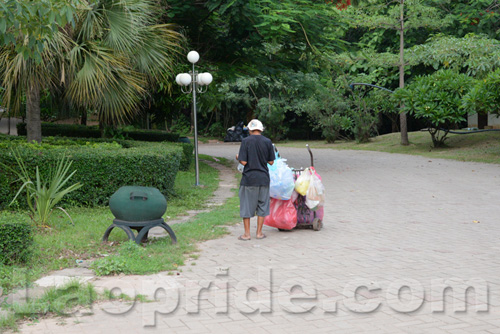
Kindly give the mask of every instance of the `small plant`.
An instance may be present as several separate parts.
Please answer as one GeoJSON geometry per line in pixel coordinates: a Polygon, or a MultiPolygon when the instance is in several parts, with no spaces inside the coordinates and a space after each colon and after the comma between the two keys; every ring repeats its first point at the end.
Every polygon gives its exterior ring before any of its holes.
{"type": "MultiPolygon", "coordinates": [[[[56,205],[68,193],[76,190],[81,187],[81,183],[76,183],[68,187],[64,188],[68,181],[77,171],[69,172],[73,161],[68,160],[65,155],[62,155],[55,168],[50,168],[47,182],[43,179],[36,165],[36,178],[33,182],[31,177],[24,163],[20,154],[13,151],[13,154],[19,167],[20,171],[5,166],[16,173],[23,184],[10,204],[14,203],[17,198],[24,188],[26,190],[27,202],[30,210],[32,219],[37,225],[46,226],[51,215],[56,205]]],[[[67,215],[71,219],[67,212],[62,207],[56,207],[67,215]]]]}
{"type": "Polygon", "coordinates": [[[94,271],[97,276],[103,276],[114,275],[122,273],[126,270],[126,261],[123,259],[115,257],[108,257],[94,261],[91,267],[94,271]]]}
{"type": "Polygon", "coordinates": [[[129,240],[121,245],[118,254],[95,261],[92,265],[92,269],[95,271],[96,275],[101,276],[114,275],[122,273],[128,273],[129,271],[128,264],[132,261],[140,259],[144,252],[144,248],[138,245],[133,241],[129,240]]]}

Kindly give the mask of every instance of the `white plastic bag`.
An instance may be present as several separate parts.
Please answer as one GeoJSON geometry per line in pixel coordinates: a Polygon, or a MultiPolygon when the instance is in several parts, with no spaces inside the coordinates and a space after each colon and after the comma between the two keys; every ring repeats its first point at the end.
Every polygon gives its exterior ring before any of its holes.
{"type": "Polygon", "coordinates": [[[289,200],[291,196],[294,189],[294,179],[292,170],[288,166],[285,159],[278,158],[274,161],[273,165],[268,166],[270,175],[270,197],[281,200],[289,200]]]}
{"type": "Polygon", "coordinates": [[[308,208],[312,210],[316,210],[319,207],[324,205],[325,197],[325,189],[323,183],[317,174],[314,170],[309,172],[310,176],[311,176],[311,180],[308,188],[306,194],[306,198],[305,203],[308,208]]]}

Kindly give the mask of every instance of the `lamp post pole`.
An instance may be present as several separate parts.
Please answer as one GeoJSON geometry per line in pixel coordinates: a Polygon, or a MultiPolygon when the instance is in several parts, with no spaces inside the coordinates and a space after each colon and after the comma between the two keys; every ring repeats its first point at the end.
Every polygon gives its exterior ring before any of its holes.
{"type": "Polygon", "coordinates": [[[192,69],[192,89],[193,105],[193,109],[194,131],[194,135],[195,163],[195,186],[199,186],[200,185],[199,180],[199,171],[198,150],[198,143],[197,124],[197,120],[196,97],[196,93],[197,89],[196,84],[196,77],[195,66],[193,62],[192,69]]]}
{"type": "Polygon", "coordinates": [[[196,93],[203,93],[207,91],[207,87],[203,87],[209,85],[213,79],[211,74],[207,72],[203,73],[198,73],[195,69],[195,64],[199,59],[199,54],[195,51],[191,51],[187,54],[188,61],[192,63],[192,71],[189,73],[181,73],[176,76],[176,81],[181,87],[181,91],[186,94],[192,93],[193,99],[193,110],[194,132],[195,165],[195,186],[200,186],[199,177],[198,143],[197,124],[196,93]]]}

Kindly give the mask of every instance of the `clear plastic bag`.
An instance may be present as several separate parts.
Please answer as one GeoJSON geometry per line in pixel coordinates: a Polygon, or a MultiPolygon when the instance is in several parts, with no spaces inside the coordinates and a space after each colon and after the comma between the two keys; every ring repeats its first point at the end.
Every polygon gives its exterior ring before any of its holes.
{"type": "Polygon", "coordinates": [[[311,172],[309,168],[306,168],[299,176],[296,181],[295,184],[295,191],[300,194],[300,195],[305,196],[309,187],[311,180],[312,176],[311,172]]]}
{"type": "Polygon", "coordinates": [[[270,197],[281,200],[289,200],[291,196],[294,189],[294,178],[292,170],[288,166],[285,159],[279,158],[275,160],[273,165],[269,166],[270,180],[270,197]]]}
{"type": "Polygon", "coordinates": [[[239,163],[237,168],[240,173],[243,173],[244,169],[244,165],[240,163],[239,163]]]}
{"type": "Polygon", "coordinates": [[[325,195],[325,189],[319,176],[314,169],[309,171],[310,177],[310,183],[306,193],[306,197],[305,204],[309,209],[314,210],[319,207],[324,205],[325,195]]]}
{"type": "Polygon", "coordinates": [[[270,214],[265,217],[264,224],[276,228],[289,230],[294,228],[297,223],[297,212],[294,205],[292,200],[280,200],[271,198],[270,207],[270,214]]]}

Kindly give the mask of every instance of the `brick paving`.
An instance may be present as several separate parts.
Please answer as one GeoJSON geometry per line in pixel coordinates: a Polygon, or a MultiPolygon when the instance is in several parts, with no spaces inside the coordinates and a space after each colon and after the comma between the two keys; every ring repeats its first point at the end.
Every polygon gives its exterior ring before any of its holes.
{"type": "MultiPolygon", "coordinates": [[[[231,235],[201,244],[200,258],[188,262],[179,276],[170,276],[165,273],[148,276],[131,276],[102,279],[95,282],[97,286],[119,287],[129,294],[138,293],[153,299],[156,293],[157,302],[138,303],[101,302],[64,318],[45,319],[21,327],[21,333],[146,333],[150,332],[183,333],[380,333],[470,333],[477,334],[500,333],[500,262],[498,238],[500,234],[500,165],[469,163],[385,153],[320,149],[314,150],[316,167],[323,179],[328,194],[325,205],[324,229],[319,232],[304,230],[283,232],[264,226],[267,239],[244,242],[236,240],[243,229],[241,224],[229,228],[231,235]]],[[[222,144],[200,144],[199,153],[234,159],[239,145],[222,144]]],[[[305,148],[281,148],[280,152],[293,167],[309,166],[309,157],[305,148]]]]}

